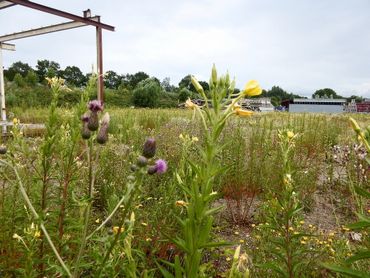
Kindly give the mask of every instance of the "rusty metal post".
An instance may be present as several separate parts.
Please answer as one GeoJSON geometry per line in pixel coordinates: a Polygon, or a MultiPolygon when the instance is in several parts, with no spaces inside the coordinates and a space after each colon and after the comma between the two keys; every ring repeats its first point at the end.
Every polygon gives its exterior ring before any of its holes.
{"type": "Polygon", "coordinates": [[[98,100],[100,100],[103,104],[104,100],[104,89],[103,70],[103,59],[102,40],[102,28],[100,27],[96,27],[97,45],[97,70],[98,78],[97,82],[98,94],[98,100]]]}
{"type": "Polygon", "coordinates": [[[4,75],[3,71],[2,52],[2,48],[0,44],[0,89],[1,113],[2,129],[2,133],[5,134],[7,133],[7,127],[6,123],[7,119],[6,114],[5,100],[4,75]]]}

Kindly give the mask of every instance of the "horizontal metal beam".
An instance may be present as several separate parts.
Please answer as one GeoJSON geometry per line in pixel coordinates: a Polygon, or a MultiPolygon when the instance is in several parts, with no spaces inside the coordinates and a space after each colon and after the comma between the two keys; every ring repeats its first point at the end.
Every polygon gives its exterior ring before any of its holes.
{"type": "Polygon", "coordinates": [[[4,43],[0,42],[0,49],[8,50],[13,51],[15,51],[15,45],[13,44],[4,43]]]}
{"type": "MultiPolygon", "coordinates": [[[[71,29],[80,27],[87,26],[87,24],[79,22],[78,22],[73,21],[69,22],[53,25],[48,26],[34,29],[32,29],[11,34],[0,36],[0,42],[3,42],[15,40],[24,38],[34,36],[50,33],[55,32],[71,29]]],[[[97,15],[96,17],[92,17],[89,19],[94,20],[98,20],[99,18],[97,15]]]]}
{"type": "Polygon", "coordinates": [[[5,0],[1,1],[0,2],[0,9],[2,9],[16,5],[14,3],[7,1],[3,1],[5,0]]]}
{"type": "Polygon", "coordinates": [[[86,18],[69,13],[56,9],[46,6],[33,2],[25,0],[9,0],[9,2],[20,5],[37,10],[69,19],[87,24],[87,25],[91,25],[105,29],[110,31],[114,31],[114,27],[100,22],[94,21],[88,18],[86,18]]]}

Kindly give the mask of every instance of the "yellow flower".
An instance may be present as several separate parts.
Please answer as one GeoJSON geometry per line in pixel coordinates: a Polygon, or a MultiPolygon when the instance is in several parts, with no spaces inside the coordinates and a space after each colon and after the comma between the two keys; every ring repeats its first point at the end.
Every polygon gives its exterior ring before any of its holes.
{"type": "Polygon", "coordinates": [[[40,238],[41,237],[41,233],[38,229],[36,232],[35,230],[34,237],[35,238],[40,238]]]}
{"type": "Polygon", "coordinates": [[[228,257],[227,256],[226,261],[230,262],[228,261],[231,261],[231,259],[232,258],[228,257]]]}
{"type": "Polygon", "coordinates": [[[186,202],[182,200],[179,200],[175,202],[175,205],[179,207],[185,207],[189,204],[187,203],[186,202]]]}
{"type": "Polygon", "coordinates": [[[191,76],[191,81],[194,87],[197,91],[198,93],[202,93],[204,92],[203,88],[194,76],[191,76]]]}
{"type": "Polygon", "coordinates": [[[244,240],[242,239],[238,241],[241,243],[244,243],[244,240]]]}
{"type": "Polygon", "coordinates": [[[306,222],[302,220],[303,221],[298,222],[302,225],[306,222]]]}
{"type": "Polygon", "coordinates": [[[20,123],[19,119],[15,118],[13,118],[12,123],[13,121],[13,125],[18,125],[20,123]]]}
{"type": "Polygon", "coordinates": [[[193,138],[192,136],[192,142],[198,142],[199,141],[198,137],[194,136],[193,138]]]}
{"type": "Polygon", "coordinates": [[[291,131],[287,131],[287,136],[290,140],[291,139],[296,135],[291,131]]]}
{"type": "Polygon", "coordinates": [[[290,231],[294,231],[294,228],[293,227],[289,227],[288,230],[290,231]]]}
{"type": "Polygon", "coordinates": [[[100,219],[99,218],[95,220],[95,223],[99,224],[100,223],[100,219]]]}
{"type": "Polygon", "coordinates": [[[185,103],[185,107],[191,109],[196,109],[194,108],[199,107],[194,103],[192,102],[190,98],[188,98],[185,103]]]}
{"type": "Polygon", "coordinates": [[[112,229],[114,234],[116,234],[120,232],[121,234],[124,230],[124,227],[121,227],[121,228],[117,226],[114,226],[112,229]]]}
{"type": "Polygon", "coordinates": [[[234,110],[236,115],[246,117],[248,117],[254,114],[254,112],[248,110],[244,110],[240,108],[235,108],[234,110]]]}
{"type": "Polygon", "coordinates": [[[148,224],[144,222],[142,222],[141,225],[146,227],[147,225],[148,227],[148,224]]]}
{"type": "Polygon", "coordinates": [[[244,89],[243,94],[247,96],[256,96],[261,94],[262,92],[262,90],[259,84],[256,80],[251,80],[246,84],[244,89]]]}
{"type": "Polygon", "coordinates": [[[235,235],[239,235],[239,232],[237,231],[234,232],[235,235]]]}
{"type": "Polygon", "coordinates": [[[257,225],[253,224],[252,223],[251,227],[255,227],[257,225]]]}
{"type": "Polygon", "coordinates": [[[151,242],[152,240],[152,239],[148,237],[149,238],[146,238],[147,243],[148,242],[151,242]]]}

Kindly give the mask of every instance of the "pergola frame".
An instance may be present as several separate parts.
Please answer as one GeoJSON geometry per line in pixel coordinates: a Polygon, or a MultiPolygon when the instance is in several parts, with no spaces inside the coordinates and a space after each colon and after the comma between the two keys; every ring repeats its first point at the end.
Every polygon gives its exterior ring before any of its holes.
{"type": "Polygon", "coordinates": [[[0,0],[0,10],[11,7],[15,5],[20,5],[25,7],[43,12],[72,20],[72,21],[29,30],[7,35],[0,36],[0,90],[1,112],[1,119],[3,122],[3,132],[6,131],[6,119],[5,96],[2,57],[2,49],[7,50],[15,50],[15,46],[12,44],[4,43],[6,42],[33,36],[41,35],[53,32],[56,32],[90,25],[96,27],[96,40],[97,54],[98,94],[97,96],[99,101],[104,101],[103,65],[102,34],[102,30],[114,31],[114,27],[100,22],[100,16],[91,17],[91,13],[90,10],[86,10],[83,17],[33,2],[25,0],[0,0]]]}

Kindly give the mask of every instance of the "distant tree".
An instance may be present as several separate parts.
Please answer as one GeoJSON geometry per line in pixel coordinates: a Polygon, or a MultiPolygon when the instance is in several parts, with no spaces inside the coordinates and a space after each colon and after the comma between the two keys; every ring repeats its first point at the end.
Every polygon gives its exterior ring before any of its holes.
{"type": "Polygon", "coordinates": [[[179,90],[178,99],[181,102],[185,102],[187,99],[192,97],[193,93],[193,92],[188,89],[184,87],[179,90]]]}
{"type": "Polygon", "coordinates": [[[26,83],[24,79],[20,73],[16,73],[13,79],[14,83],[19,87],[25,87],[26,83]]]}
{"type": "Polygon", "coordinates": [[[139,82],[140,82],[149,78],[149,75],[144,72],[141,71],[134,74],[135,75],[127,74],[124,79],[126,82],[128,88],[131,89],[135,89],[139,82]]]}
{"type": "Polygon", "coordinates": [[[51,78],[49,77],[59,76],[60,64],[54,61],[44,60],[46,59],[42,60],[38,60],[37,63],[36,68],[36,72],[39,78],[39,81],[41,82],[47,77],[51,78]]]}
{"type": "Polygon", "coordinates": [[[291,100],[295,98],[302,98],[304,97],[295,94],[286,92],[286,91],[278,86],[273,86],[270,90],[266,91],[267,90],[263,90],[261,95],[256,97],[267,97],[271,98],[271,102],[274,106],[278,106],[280,105],[282,100],[291,100]]]}
{"type": "Polygon", "coordinates": [[[65,80],[67,84],[78,87],[82,87],[82,86],[86,85],[87,79],[86,77],[78,67],[74,66],[67,66],[64,70],[60,71],[60,78],[61,76],[65,80]]]}
{"type": "Polygon", "coordinates": [[[35,71],[33,70],[29,70],[25,78],[25,82],[29,85],[31,86],[35,86],[38,82],[38,77],[35,71]]]}
{"type": "Polygon", "coordinates": [[[166,78],[165,77],[161,83],[161,87],[162,87],[164,91],[169,92],[174,92],[176,89],[176,87],[170,84],[170,79],[171,78],[167,77],[166,78]]]}
{"type": "Polygon", "coordinates": [[[364,98],[360,96],[353,95],[351,96],[347,98],[346,97],[347,102],[351,102],[352,99],[354,99],[356,103],[359,103],[364,101],[364,98]]]}
{"type": "Polygon", "coordinates": [[[106,88],[114,89],[118,89],[118,88],[120,85],[123,78],[122,76],[117,74],[116,72],[112,71],[107,71],[104,76],[104,84],[106,88]]]}
{"type": "Polygon", "coordinates": [[[148,107],[152,108],[158,106],[159,98],[162,91],[161,87],[160,86],[156,80],[152,78],[147,78],[147,79],[140,81],[137,85],[133,92],[133,101],[135,106],[142,107],[148,107]]]}
{"type": "Polygon", "coordinates": [[[315,92],[312,96],[312,98],[343,98],[343,97],[339,95],[332,89],[328,88],[323,88],[325,89],[320,89],[316,91],[315,92]]]}
{"type": "Polygon", "coordinates": [[[26,63],[24,63],[20,61],[14,63],[6,70],[4,72],[5,77],[10,81],[13,81],[14,78],[17,73],[21,75],[23,78],[26,77],[27,73],[33,69],[26,63]]]}

